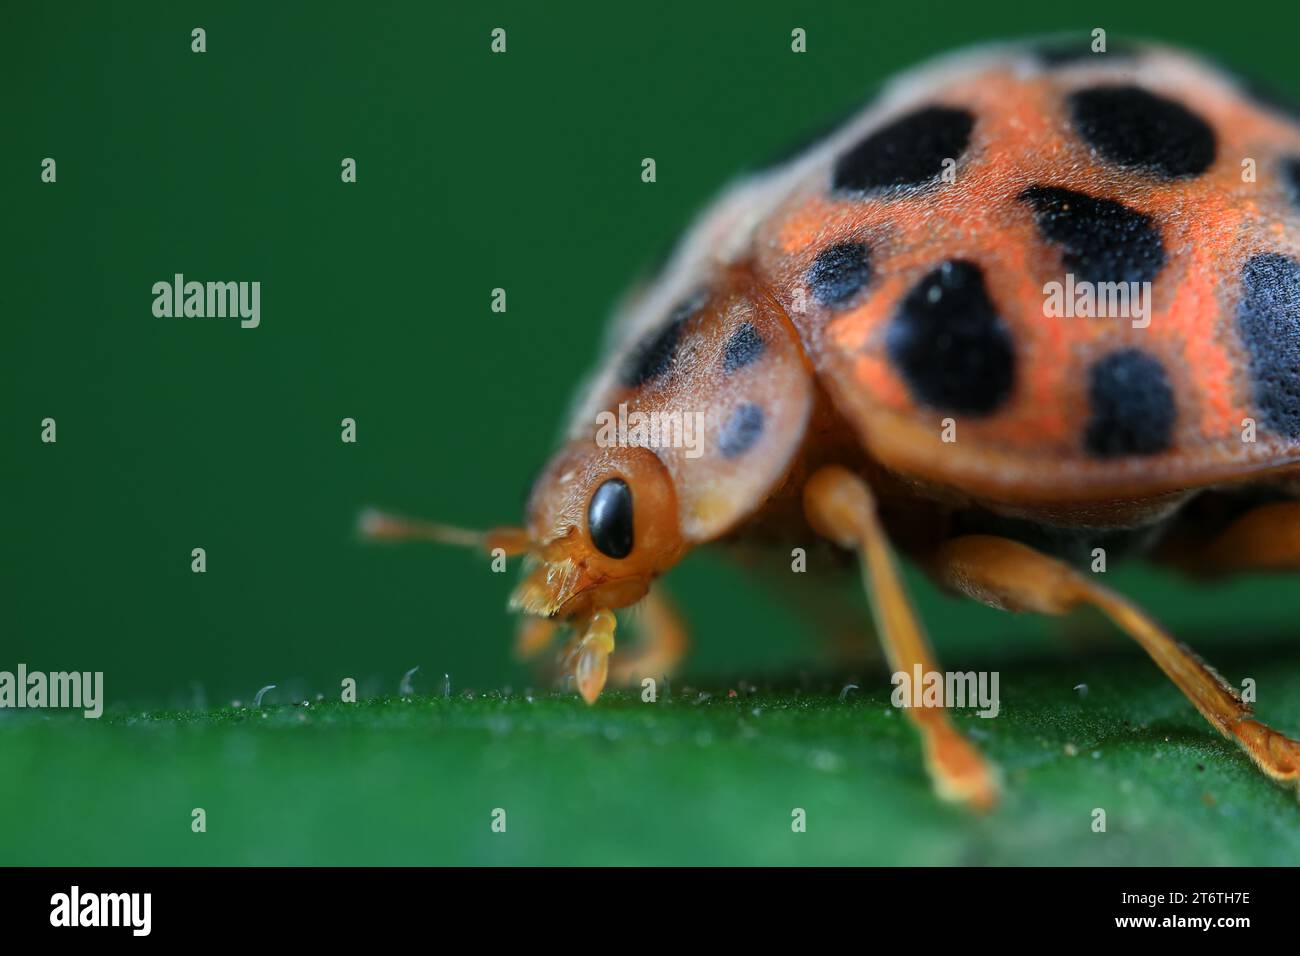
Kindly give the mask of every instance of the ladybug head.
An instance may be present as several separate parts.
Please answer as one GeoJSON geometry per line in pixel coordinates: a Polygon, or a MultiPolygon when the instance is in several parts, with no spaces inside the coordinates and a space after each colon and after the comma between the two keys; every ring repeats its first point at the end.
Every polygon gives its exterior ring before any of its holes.
{"type": "Polygon", "coordinates": [[[534,616],[568,621],[636,603],[646,594],[653,579],[679,559],[686,548],[679,529],[676,492],[667,469],[653,451],[640,447],[601,448],[593,442],[572,442],[554,456],[535,483],[529,497],[525,527],[506,527],[480,532],[399,518],[372,511],[363,513],[360,530],[369,538],[392,540],[421,539],[472,547],[493,555],[524,556],[524,577],[511,596],[510,609],[534,616]]]}
{"type": "Polygon", "coordinates": [[[602,448],[591,442],[577,441],[566,446],[551,460],[535,483],[528,502],[526,575],[511,597],[511,608],[527,614],[567,619],[634,604],[645,596],[653,579],[679,559],[685,548],[678,526],[677,497],[668,471],[652,451],[639,447],[602,448]]]}

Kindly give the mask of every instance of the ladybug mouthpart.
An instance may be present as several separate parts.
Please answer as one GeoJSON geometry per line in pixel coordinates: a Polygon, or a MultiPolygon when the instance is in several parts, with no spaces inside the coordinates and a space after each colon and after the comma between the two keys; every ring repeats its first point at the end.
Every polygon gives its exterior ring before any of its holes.
{"type": "Polygon", "coordinates": [[[574,560],[565,558],[557,561],[545,561],[525,576],[509,598],[509,610],[530,615],[548,618],[556,616],[563,605],[579,593],[576,585],[579,569],[574,560]]]}
{"type": "Polygon", "coordinates": [[[649,582],[643,575],[634,574],[618,577],[608,577],[595,570],[586,562],[566,556],[554,559],[530,557],[526,569],[531,568],[511,595],[508,610],[538,617],[573,620],[604,609],[626,607],[639,601],[648,590],[649,582]]]}

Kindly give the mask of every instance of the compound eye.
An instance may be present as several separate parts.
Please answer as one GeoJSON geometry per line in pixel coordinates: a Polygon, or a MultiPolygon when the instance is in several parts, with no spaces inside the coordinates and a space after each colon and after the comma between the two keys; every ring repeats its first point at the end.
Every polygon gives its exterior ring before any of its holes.
{"type": "Polygon", "coordinates": [[[613,478],[604,482],[592,496],[587,517],[590,538],[597,549],[611,558],[620,559],[627,557],[633,549],[633,510],[631,489],[622,479],[613,478]]]}

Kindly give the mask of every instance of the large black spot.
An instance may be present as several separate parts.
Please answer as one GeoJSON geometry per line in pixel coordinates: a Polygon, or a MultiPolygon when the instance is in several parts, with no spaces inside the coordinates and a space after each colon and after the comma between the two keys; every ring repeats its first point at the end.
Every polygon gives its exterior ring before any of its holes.
{"type": "Polygon", "coordinates": [[[1285,188],[1289,198],[1293,205],[1300,210],[1300,156],[1291,156],[1283,159],[1281,163],[1281,172],[1285,188]]]}
{"type": "Polygon", "coordinates": [[[1251,257],[1241,269],[1242,295],[1237,314],[1238,329],[1248,353],[1256,403],[1265,424],[1292,439],[1300,440],[1300,262],[1276,253],[1263,253],[1251,257]]]}
{"type": "Polygon", "coordinates": [[[830,246],[819,253],[805,275],[805,280],[813,297],[818,303],[829,306],[839,306],[850,300],[870,280],[870,264],[868,247],[863,244],[850,242],[830,246]]]}
{"type": "Polygon", "coordinates": [[[730,374],[758,360],[765,349],[765,343],[752,323],[746,321],[730,335],[725,347],[723,363],[724,373],[730,374]]]}
{"type": "Polygon", "coordinates": [[[638,387],[663,375],[671,365],[675,357],[683,326],[686,322],[703,304],[703,295],[697,295],[675,307],[665,324],[651,331],[625,356],[619,370],[619,380],[625,387],[632,388],[638,387]]]}
{"type": "Polygon", "coordinates": [[[916,399],[940,409],[979,415],[994,412],[1009,396],[1014,381],[1015,357],[1009,330],[999,316],[986,291],[981,269],[973,263],[961,260],[948,262],[926,275],[902,300],[886,331],[886,349],[916,399]]]}
{"type": "Polygon", "coordinates": [[[1018,198],[1033,207],[1038,228],[1048,240],[1061,246],[1063,263],[1076,279],[1092,282],[1141,282],[1153,280],[1166,260],[1161,235],[1150,217],[1120,203],[1061,188],[1035,186],[1023,191],[1018,198]]]}
{"type": "Polygon", "coordinates": [[[1075,128],[1084,141],[1110,162],[1123,167],[1140,169],[1168,177],[1190,177],[1204,172],[1214,160],[1216,148],[1215,133],[1204,120],[1180,104],[1135,86],[1102,86],[1077,91],[1068,98],[1075,128]]]}
{"type": "Polygon", "coordinates": [[[739,406],[732,412],[723,426],[717,440],[717,446],[723,457],[730,459],[737,457],[752,447],[763,433],[764,417],[761,407],[752,403],[747,403],[739,406]]]}
{"type": "Polygon", "coordinates": [[[888,187],[923,184],[939,176],[944,158],[957,159],[966,149],[974,123],[973,114],[961,109],[931,106],[913,112],[870,134],[838,158],[833,166],[832,189],[844,191],[863,191],[888,187]]]}
{"type": "Polygon", "coordinates": [[[626,482],[618,478],[611,478],[601,484],[591,498],[588,510],[588,531],[592,542],[599,551],[612,558],[622,559],[632,552],[634,541],[634,519],[632,493],[626,482]]]}
{"type": "Polygon", "coordinates": [[[1174,395],[1163,366],[1157,359],[1137,349],[1124,349],[1111,353],[1098,361],[1091,367],[1089,385],[1090,419],[1086,427],[1084,439],[1086,450],[1095,457],[1108,458],[1159,453],[1170,447],[1176,414],[1174,395]]]}

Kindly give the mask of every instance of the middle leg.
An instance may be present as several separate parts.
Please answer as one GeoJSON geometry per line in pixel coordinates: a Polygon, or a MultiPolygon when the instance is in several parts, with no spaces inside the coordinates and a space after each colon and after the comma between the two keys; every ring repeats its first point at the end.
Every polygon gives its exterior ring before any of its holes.
{"type": "MultiPolygon", "coordinates": [[[[876,513],[875,498],[861,477],[840,466],[828,466],[815,473],[803,489],[807,518],[815,531],[844,547],[857,551],[861,562],[863,579],[884,650],[893,671],[911,673],[918,664],[926,674],[940,670],[914,611],[895,563],[887,537],[876,513]]],[[[957,730],[942,707],[908,707],[905,712],[921,733],[929,773],[939,796],[983,811],[995,805],[1000,791],[996,768],[957,730]]]]}

